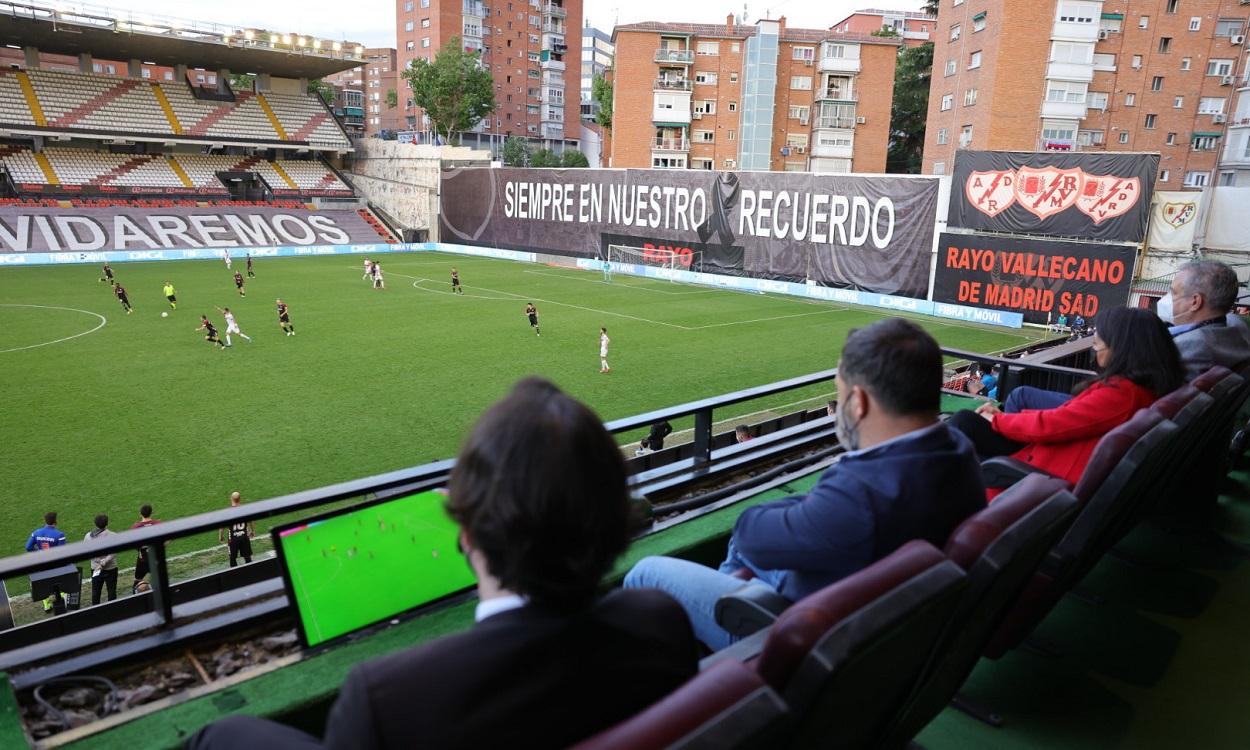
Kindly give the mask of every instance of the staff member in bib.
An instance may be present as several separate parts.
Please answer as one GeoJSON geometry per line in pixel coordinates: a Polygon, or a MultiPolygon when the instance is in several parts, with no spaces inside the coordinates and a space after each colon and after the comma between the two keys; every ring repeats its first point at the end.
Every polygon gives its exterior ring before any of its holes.
{"type": "MultiPolygon", "coordinates": [[[[255,536],[254,525],[251,521],[239,521],[219,530],[219,543],[228,544],[230,555],[229,562],[231,568],[236,567],[238,557],[242,556],[245,564],[251,564],[252,558],[251,539],[255,536]]],[[[241,494],[236,490],[230,494],[230,507],[238,507],[241,503],[241,494]]]]}

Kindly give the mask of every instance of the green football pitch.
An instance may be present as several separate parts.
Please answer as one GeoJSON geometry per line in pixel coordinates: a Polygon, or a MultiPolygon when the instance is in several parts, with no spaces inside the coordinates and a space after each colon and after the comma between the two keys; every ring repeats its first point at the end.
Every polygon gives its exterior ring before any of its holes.
{"type": "MultiPolygon", "coordinates": [[[[543,374],[591,406],[606,420],[833,367],[848,330],[884,316],[882,311],[785,297],[718,290],[617,275],[609,285],[598,273],[437,253],[406,253],[381,257],[388,288],[378,291],[362,280],[361,256],[260,259],[241,299],[221,261],[120,263],[113,267],[136,309],[126,316],[96,266],[0,267],[0,375],[4,386],[0,521],[1,549],[15,554],[46,511],[55,509],[70,540],[82,539],[97,512],[109,514],[114,530],[130,526],[144,502],[163,520],[222,507],[233,489],[249,501],[452,457],[474,419],[523,375],[543,374]],[[235,337],[232,349],[218,351],[195,330],[204,313],[225,333],[217,306],[230,306],[251,343],[235,337]],[[288,302],[296,336],[283,336],[274,310],[279,296],[288,302]],[[609,332],[611,374],[599,374],[599,326],[609,332]],[[535,336],[523,312],[527,300],[538,307],[542,336],[535,336]],[[170,310],[160,289],[167,279],[177,287],[178,310],[170,310]],[[459,267],[465,294],[450,294],[449,272],[459,267]]],[[[1021,345],[1038,334],[918,318],[943,344],[987,353],[1021,345]]],[[[768,409],[818,404],[831,395],[828,385],[741,405],[716,418],[751,422],[768,409]]],[[[174,549],[185,551],[206,540],[189,540],[174,549]]]]}

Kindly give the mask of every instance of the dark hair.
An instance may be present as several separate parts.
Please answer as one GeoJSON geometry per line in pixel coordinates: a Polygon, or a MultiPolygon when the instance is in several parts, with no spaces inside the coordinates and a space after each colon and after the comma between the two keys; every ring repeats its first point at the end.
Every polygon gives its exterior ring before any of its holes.
{"type": "Polygon", "coordinates": [[[1186,294],[1202,294],[1206,304],[1212,311],[1225,314],[1231,309],[1237,297],[1238,281],[1236,273],[1231,267],[1218,261],[1206,260],[1191,262],[1181,267],[1180,272],[1184,274],[1182,284],[1186,294]]]}
{"type": "Polygon", "coordinates": [[[108,525],[109,519],[106,514],[99,514],[95,516],[94,522],[97,529],[105,529],[108,525]]]}
{"type": "Polygon", "coordinates": [[[55,525],[57,522],[57,512],[53,511],[48,512],[44,514],[45,525],[55,525]]]}
{"type": "Polygon", "coordinates": [[[484,555],[488,570],[504,587],[539,604],[567,608],[582,606],[593,598],[602,578],[628,544],[630,508],[624,461],[619,447],[593,412],[546,380],[529,377],[518,382],[509,394],[482,414],[462,447],[451,475],[447,513],[466,531],[472,545],[484,555]]]}
{"type": "Polygon", "coordinates": [[[734,427],[735,433],[742,434],[750,435],[750,427],[745,424],[740,424],[734,427]]]}
{"type": "Polygon", "coordinates": [[[1096,320],[1097,333],[1109,350],[1111,359],[1097,377],[1078,387],[1078,391],[1095,382],[1105,381],[1112,377],[1122,377],[1150,390],[1159,398],[1184,384],[1184,374],[1180,355],[1166,324],[1150,311],[1142,308],[1112,307],[1101,311],[1096,320]]]}
{"type": "Polygon", "coordinates": [[[908,320],[895,318],[878,321],[850,332],[842,351],[838,371],[845,383],[865,388],[885,410],[896,415],[932,415],[939,411],[943,373],[942,356],[936,341],[918,325],[908,320]]]}
{"type": "Polygon", "coordinates": [[[142,518],[150,518],[152,514],[153,510],[151,504],[145,504],[140,507],[139,512],[142,518]]]}

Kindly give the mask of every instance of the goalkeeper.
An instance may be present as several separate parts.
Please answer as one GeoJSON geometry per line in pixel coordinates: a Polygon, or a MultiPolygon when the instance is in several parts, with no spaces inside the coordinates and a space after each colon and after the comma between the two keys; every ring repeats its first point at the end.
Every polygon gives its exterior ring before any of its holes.
{"type": "Polygon", "coordinates": [[[611,263],[606,253],[602,260],[602,270],[605,283],[611,283],[612,279],[612,272],[611,263]]]}

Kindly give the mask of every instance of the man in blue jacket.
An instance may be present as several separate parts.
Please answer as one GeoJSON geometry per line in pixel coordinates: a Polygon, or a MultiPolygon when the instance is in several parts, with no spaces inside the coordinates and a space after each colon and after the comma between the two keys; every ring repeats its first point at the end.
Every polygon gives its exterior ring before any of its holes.
{"type": "Polygon", "coordinates": [[[943,371],[941,354],[936,341],[913,322],[891,318],[851,332],[844,346],[837,376],[839,440],[847,450],[805,496],[790,497],[746,509],[738,519],[728,545],[727,557],[718,571],[689,561],[653,556],[640,561],[625,578],[625,587],[658,588],[678,599],[690,617],[697,637],[715,651],[729,645],[734,639],[715,623],[714,609],[717,598],[745,585],[765,585],[795,601],[862,569],[911,540],[924,539],[939,547],[962,520],[985,506],[985,492],[977,459],[970,441],[938,420],[943,371]]]}
{"type": "Polygon", "coordinates": [[[43,550],[66,544],[66,535],[56,528],[57,520],[57,512],[49,512],[44,515],[45,526],[32,531],[24,548],[28,552],[43,550]]]}

